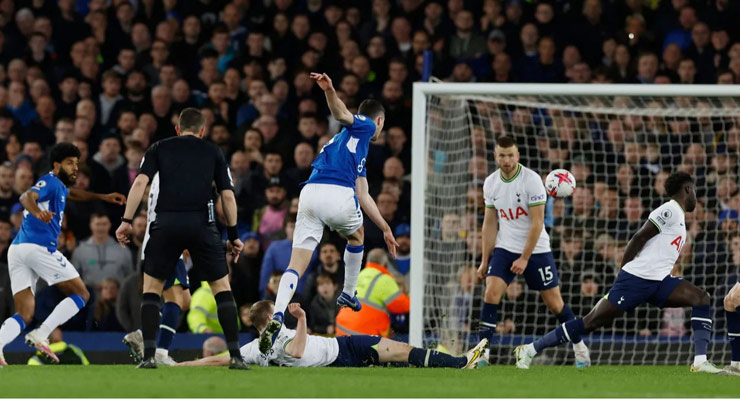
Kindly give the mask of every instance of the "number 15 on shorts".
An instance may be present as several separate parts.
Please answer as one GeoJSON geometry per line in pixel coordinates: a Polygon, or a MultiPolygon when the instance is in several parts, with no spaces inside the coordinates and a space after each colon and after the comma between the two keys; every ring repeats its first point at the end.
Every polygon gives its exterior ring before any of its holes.
{"type": "Polygon", "coordinates": [[[552,266],[546,266],[539,269],[538,270],[542,279],[543,283],[547,283],[552,280],[554,276],[552,272],[552,266]]]}

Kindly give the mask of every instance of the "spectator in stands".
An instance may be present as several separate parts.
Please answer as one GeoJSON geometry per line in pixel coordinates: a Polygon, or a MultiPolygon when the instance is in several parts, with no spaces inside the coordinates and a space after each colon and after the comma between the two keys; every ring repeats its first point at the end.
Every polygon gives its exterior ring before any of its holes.
{"type": "Polygon", "coordinates": [[[109,234],[111,227],[111,222],[106,214],[95,213],[90,217],[90,228],[92,235],[86,240],[81,242],[75,251],[71,260],[85,283],[94,287],[100,289],[105,278],[113,278],[120,280],[133,273],[134,267],[131,252],[121,247],[109,234]]]}
{"type": "Polygon", "coordinates": [[[331,277],[338,286],[343,286],[344,282],[344,272],[343,261],[336,246],[333,242],[325,241],[319,246],[318,257],[319,263],[314,270],[306,279],[306,284],[304,290],[304,295],[309,303],[313,300],[317,293],[317,276],[324,275],[331,277]]]}
{"type": "Polygon", "coordinates": [[[101,288],[101,293],[94,305],[94,314],[95,320],[94,329],[101,331],[124,331],[119,323],[116,314],[116,304],[120,287],[120,283],[115,278],[106,278],[102,281],[101,288]]]}
{"type": "Polygon", "coordinates": [[[338,286],[331,275],[324,274],[319,274],[316,278],[316,286],[317,296],[316,294],[310,302],[308,327],[313,333],[322,334],[333,335],[335,331],[335,319],[337,312],[337,308],[336,299],[338,295],[338,286]]]}
{"type": "Polygon", "coordinates": [[[395,237],[399,245],[395,262],[395,268],[401,275],[406,276],[410,270],[410,249],[411,245],[410,234],[410,225],[406,223],[402,223],[397,226],[394,232],[395,237]]]}
{"type": "Polygon", "coordinates": [[[231,283],[237,305],[242,306],[248,303],[253,303],[261,299],[259,292],[260,272],[263,259],[263,253],[259,239],[259,235],[253,232],[243,233],[240,238],[244,244],[244,248],[241,255],[236,263],[232,265],[232,276],[231,283]]]}
{"type": "Polygon", "coordinates": [[[207,339],[203,342],[202,351],[202,357],[204,358],[217,355],[227,351],[228,348],[224,339],[218,336],[212,336],[207,339]]]}
{"type": "MultiPolygon", "coordinates": [[[[271,275],[276,271],[282,272],[288,267],[290,258],[293,236],[296,221],[295,216],[291,214],[286,216],[284,220],[284,230],[286,238],[282,240],[273,241],[267,249],[261,265],[259,289],[260,298],[264,299],[268,283],[271,275]]],[[[310,266],[299,281],[296,293],[301,294],[305,291],[306,280],[311,270],[310,266]]]]}

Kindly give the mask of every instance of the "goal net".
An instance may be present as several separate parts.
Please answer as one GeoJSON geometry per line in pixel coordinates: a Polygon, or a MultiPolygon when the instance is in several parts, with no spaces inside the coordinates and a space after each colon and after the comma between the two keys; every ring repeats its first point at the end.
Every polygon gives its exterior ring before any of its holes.
{"type": "MultiPolygon", "coordinates": [[[[556,260],[563,299],[582,317],[608,292],[617,274],[628,239],[641,227],[650,211],[667,200],[662,184],[672,171],[685,171],[696,177],[699,204],[694,212],[686,215],[688,238],[673,272],[710,292],[714,316],[714,334],[708,357],[719,364],[730,361],[722,299],[740,275],[740,242],[736,212],[740,210],[737,173],[740,150],[740,88],[711,86],[658,86],[423,84],[414,87],[413,203],[418,205],[412,210],[411,344],[440,347],[459,354],[478,341],[478,321],[485,285],[475,281],[475,271],[480,263],[481,227],[485,208],[482,195],[483,180],[497,168],[493,155],[496,138],[506,134],[518,142],[522,164],[545,176],[553,169],[566,168],[575,175],[578,187],[569,199],[547,200],[545,224],[556,260]]],[[[614,324],[584,337],[596,364],[686,364],[693,354],[689,309],[661,309],[645,304],[617,319],[614,324]]],[[[520,275],[508,288],[499,307],[499,320],[492,344],[492,363],[512,364],[512,348],[542,335],[559,324],[535,291],[528,289],[520,275]]],[[[571,344],[547,350],[534,361],[547,364],[573,364],[571,344]]]]}

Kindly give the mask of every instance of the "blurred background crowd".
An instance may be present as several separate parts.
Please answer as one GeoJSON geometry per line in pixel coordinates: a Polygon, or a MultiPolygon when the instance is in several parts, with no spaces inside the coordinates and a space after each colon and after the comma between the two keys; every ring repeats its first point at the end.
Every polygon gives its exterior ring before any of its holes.
{"type": "MultiPolygon", "coordinates": [[[[274,295],[280,275],[287,265],[301,183],[308,177],[313,157],[341,126],[329,116],[323,94],[308,77],[311,70],[330,74],[341,98],[354,111],[363,98],[378,98],[386,108],[385,133],[371,146],[366,165],[373,197],[401,243],[398,259],[385,263],[402,291],[406,289],[410,250],[411,86],[422,74],[424,50],[433,52],[433,75],[452,82],[738,83],[740,79],[740,7],[730,0],[560,0],[544,1],[496,0],[375,0],[371,1],[279,0],[0,0],[0,279],[0,319],[13,312],[6,266],[7,249],[23,218],[18,197],[49,169],[48,150],[56,142],[73,142],[84,153],[76,186],[90,191],[127,193],[144,153],[152,143],[174,135],[173,122],[184,107],[199,107],[208,117],[206,138],[219,146],[229,160],[239,205],[239,228],[246,245],[240,260],[231,266],[235,298],[243,310],[256,301],[274,295]]],[[[646,118],[614,118],[594,124],[565,115],[547,115],[546,131],[535,128],[540,117],[534,109],[478,109],[478,121],[469,133],[483,151],[471,158],[471,173],[479,179],[496,169],[491,154],[495,136],[507,131],[521,142],[527,164],[542,172],[559,165],[570,168],[581,183],[570,201],[551,202],[547,214],[565,293],[577,312],[587,309],[608,286],[627,239],[662,196],[662,182],[670,171],[680,168],[693,171],[700,180],[702,203],[688,219],[691,236],[677,271],[705,286],[721,283],[698,280],[708,274],[726,279],[740,267],[740,237],[736,234],[740,198],[737,175],[740,128],[734,120],[677,120],[664,123],[646,118]],[[616,168],[598,169],[604,153],[616,168]],[[693,265],[712,267],[711,274],[693,265]]],[[[140,250],[146,226],[145,212],[135,217],[133,242],[124,250],[111,237],[124,208],[106,204],[68,203],[59,248],[70,258],[95,297],[89,307],[64,327],[79,330],[130,331],[139,327],[138,303],[141,286],[140,250]]],[[[343,279],[342,241],[328,233],[298,291],[314,332],[333,333],[334,296],[343,279]]],[[[515,282],[507,292],[502,314],[515,316],[500,324],[503,333],[515,332],[531,301],[523,298],[532,294],[515,282]]],[[[437,228],[442,239],[477,250],[461,215],[449,214],[437,228]]],[[[475,265],[461,265],[459,271],[459,312],[479,299],[470,271],[475,265]]],[[[207,316],[208,293],[192,275],[193,302],[180,330],[189,330],[188,318],[207,316]]],[[[38,287],[36,319],[42,320],[63,295],[54,289],[38,287]]],[[[366,219],[365,250],[384,247],[382,233],[366,219]]],[[[669,325],[671,334],[686,334],[673,320],[643,327],[654,335],[669,325]]],[[[472,186],[468,197],[471,204],[482,200],[481,188],[472,186]]],[[[406,329],[403,316],[393,319],[396,332],[406,329]]],[[[245,331],[250,328],[246,312],[241,312],[245,331]]]]}

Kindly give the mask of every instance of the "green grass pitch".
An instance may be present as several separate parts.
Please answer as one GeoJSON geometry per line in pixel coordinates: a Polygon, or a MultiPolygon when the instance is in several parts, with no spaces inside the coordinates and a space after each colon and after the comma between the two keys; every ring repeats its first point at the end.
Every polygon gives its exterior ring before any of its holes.
{"type": "Polygon", "coordinates": [[[10,366],[0,370],[0,397],[250,397],[451,397],[699,397],[740,397],[740,377],[720,376],[690,373],[687,366],[599,366],[580,371],[573,367],[541,366],[525,371],[516,369],[512,366],[497,366],[467,371],[461,370],[394,368],[344,369],[337,368],[301,369],[255,367],[250,371],[232,371],[225,368],[162,368],[155,370],[139,370],[131,366],[10,366]]]}

